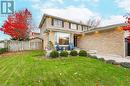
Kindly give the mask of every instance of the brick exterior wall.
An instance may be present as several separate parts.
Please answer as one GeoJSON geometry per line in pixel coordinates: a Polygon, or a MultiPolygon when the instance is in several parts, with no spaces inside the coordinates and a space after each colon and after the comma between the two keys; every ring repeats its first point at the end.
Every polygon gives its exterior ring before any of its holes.
{"type": "Polygon", "coordinates": [[[55,32],[51,31],[49,33],[49,42],[50,40],[53,44],[54,46],[55,42],[55,32]]]}
{"type": "Polygon", "coordinates": [[[94,32],[92,33],[86,34],[82,36],[77,40],[79,40],[78,43],[78,47],[81,48],[88,50],[96,50],[98,54],[106,54],[119,55],[123,57],[124,57],[124,33],[123,31],[118,29],[119,28],[114,28],[116,29],[111,29],[98,32],[94,32]]]}
{"type": "Polygon", "coordinates": [[[49,37],[48,39],[49,35],[50,34],[46,33],[44,35],[44,40],[43,38],[44,42],[43,45],[44,49],[46,49],[48,45],[49,37]]]}

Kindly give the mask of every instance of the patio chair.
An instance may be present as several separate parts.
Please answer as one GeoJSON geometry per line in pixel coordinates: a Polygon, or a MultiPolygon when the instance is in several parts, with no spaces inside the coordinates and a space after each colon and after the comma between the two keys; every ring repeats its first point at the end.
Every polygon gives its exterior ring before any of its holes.
{"type": "Polygon", "coordinates": [[[61,47],[60,50],[63,51],[64,49],[64,47],[61,47]]]}
{"type": "Polygon", "coordinates": [[[56,43],[56,50],[59,51],[60,49],[60,47],[58,43],[56,43]]]}

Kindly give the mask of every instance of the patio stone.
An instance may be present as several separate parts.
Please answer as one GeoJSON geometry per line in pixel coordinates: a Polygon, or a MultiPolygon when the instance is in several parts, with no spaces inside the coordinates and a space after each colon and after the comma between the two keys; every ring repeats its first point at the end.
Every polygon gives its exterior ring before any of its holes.
{"type": "Polygon", "coordinates": [[[97,56],[99,58],[104,58],[106,60],[114,60],[119,63],[124,62],[130,62],[130,58],[126,57],[124,58],[118,55],[106,54],[107,55],[103,54],[91,54],[97,56]]]}

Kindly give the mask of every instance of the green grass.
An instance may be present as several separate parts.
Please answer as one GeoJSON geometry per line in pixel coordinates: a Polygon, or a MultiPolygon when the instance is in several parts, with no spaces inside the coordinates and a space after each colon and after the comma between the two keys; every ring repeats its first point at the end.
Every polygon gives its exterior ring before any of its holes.
{"type": "Polygon", "coordinates": [[[9,54],[8,53],[0,56],[0,86],[95,86],[97,79],[99,83],[99,86],[130,86],[130,70],[122,68],[123,67],[114,66],[110,64],[107,64],[103,62],[93,59],[82,57],[71,57],[52,59],[45,59],[41,58],[41,56],[43,52],[39,51],[29,51],[25,52],[13,53],[9,54]]]}

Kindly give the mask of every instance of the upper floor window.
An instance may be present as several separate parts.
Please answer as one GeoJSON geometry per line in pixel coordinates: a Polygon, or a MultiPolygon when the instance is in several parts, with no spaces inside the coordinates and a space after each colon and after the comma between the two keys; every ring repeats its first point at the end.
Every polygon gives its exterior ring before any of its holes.
{"type": "Polygon", "coordinates": [[[75,29],[76,30],[77,29],[77,25],[72,23],[71,24],[71,29],[75,29]]]}
{"type": "Polygon", "coordinates": [[[86,31],[88,30],[88,27],[87,26],[83,26],[83,29],[81,30],[86,31]]]}
{"type": "Polygon", "coordinates": [[[86,30],[86,26],[82,26],[82,30],[85,31],[86,30]]]}
{"type": "Polygon", "coordinates": [[[62,27],[63,25],[63,21],[62,20],[54,19],[53,20],[53,25],[57,27],[62,27]]]}
{"type": "Polygon", "coordinates": [[[82,30],[82,26],[80,25],[78,25],[78,30],[81,31],[82,30]]]}

